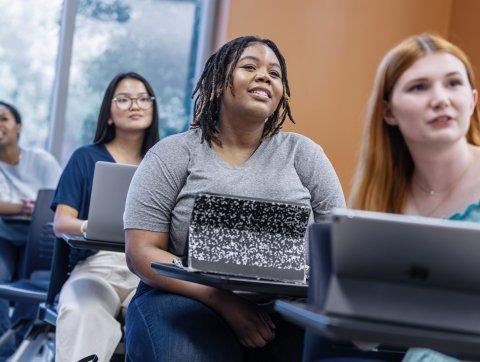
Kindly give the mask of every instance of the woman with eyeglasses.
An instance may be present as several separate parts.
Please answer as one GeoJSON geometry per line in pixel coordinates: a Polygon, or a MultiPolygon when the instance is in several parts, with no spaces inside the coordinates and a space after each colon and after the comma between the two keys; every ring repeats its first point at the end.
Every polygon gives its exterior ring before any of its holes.
{"type": "MultiPolygon", "coordinates": [[[[73,153],[60,179],[52,205],[55,212],[54,228],[56,235],[69,234],[85,235],[88,226],[88,214],[95,162],[102,161],[138,165],[150,147],[158,141],[158,111],[153,90],[147,81],[139,74],[131,72],[117,75],[110,83],[106,90],[100,110],[93,144],[81,147],[73,153]]],[[[70,249],[70,263],[75,266],[60,293],[56,333],[56,361],[77,361],[95,353],[101,362],[110,360],[122,335],[121,326],[115,318],[122,308],[127,306],[135,290],[139,280],[127,267],[124,254],[104,251],[70,249]]]]}

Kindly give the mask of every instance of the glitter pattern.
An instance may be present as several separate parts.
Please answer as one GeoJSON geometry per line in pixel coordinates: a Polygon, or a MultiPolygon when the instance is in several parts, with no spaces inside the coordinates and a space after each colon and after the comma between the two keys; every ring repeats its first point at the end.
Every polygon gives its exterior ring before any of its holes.
{"type": "Polygon", "coordinates": [[[310,210],[307,206],[277,202],[204,194],[199,194],[195,200],[189,232],[188,258],[190,267],[194,269],[201,267],[202,271],[216,272],[267,279],[305,281],[305,236],[310,210]]]}

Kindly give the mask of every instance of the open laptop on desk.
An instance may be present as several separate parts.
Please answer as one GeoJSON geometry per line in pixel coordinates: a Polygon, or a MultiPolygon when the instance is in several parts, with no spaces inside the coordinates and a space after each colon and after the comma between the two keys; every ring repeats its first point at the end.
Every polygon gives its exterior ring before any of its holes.
{"type": "Polygon", "coordinates": [[[443,220],[349,210],[335,210],[325,223],[310,225],[310,237],[311,271],[309,297],[310,305],[297,303],[277,302],[276,309],[291,320],[318,333],[339,340],[365,341],[400,347],[425,347],[469,358],[480,358],[480,325],[474,322],[478,319],[478,298],[480,294],[475,279],[480,277],[477,270],[480,241],[480,229],[477,224],[443,220]]]}
{"type": "Polygon", "coordinates": [[[306,295],[305,233],[311,209],[303,205],[264,200],[208,194],[199,194],[196,198],[192,213],[188,242],[188,256],[184,265],[173,265],[151,264],[157,271],[163,275],[215,286],[231,289],[302,296],[306,295]]]}
{"type": "Polygon", "coordinates": [[[480,300],[480,267],[478,261],[480,254],[480,226],[474,223],[341,209],[332,211],[327,223],[312,225],[310,229],[310,251],[311,255],[322,254],[317,263],[311,263],[312,272],[311,289],[313,305],[278,303],[277,310],[301,324],[336,339],[376,342],[401,347],[424,347],[461,355],[466,358],[480,358],[480,325],[478,307],[480,300]],[[329,273],[330,284],[325,288],[316,288],[325,273],[329,273]],[[327,269],[317,275],[313,272],[329,262],[332,266],[331,275],[327,269]]]}
{"type": "Polygon", "coordinates": [[[343,209],[333,210],[330,217],[333,273],[330,283],[325,308],[326,314],[343,316],[460,332],[480,334],[480,262],[480,225],[476,223],[343,209]]]}
{"type": "Polygon", "coordinates": [[[86,234],[86,238],[79,236],[65,236],[68,238],[67,242],[74,246],[88,248],[89,244],[93,249],[100,249],[104,246],[109,250],[124,249],[124,239],[123,216],[128,189],[134,173],[137,167],[132,165],[119,164],[108,162],[97,162],[95,166],[93,182],[89,209],[88,226],[86,234]]]}

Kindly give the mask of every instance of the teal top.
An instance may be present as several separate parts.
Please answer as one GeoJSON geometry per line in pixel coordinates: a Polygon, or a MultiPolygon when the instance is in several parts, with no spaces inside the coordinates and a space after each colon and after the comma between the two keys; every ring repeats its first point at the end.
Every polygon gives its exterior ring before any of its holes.
{"type": "MultiPolygon", "coordinates": [[[[408,351],[403,360],[403,361],[414,362],[429,362],[433,361],[438,362],[447,362],[458,361],[458,360],[428,349],[412,348],[408,350],[408,351]]],[[[476,222],[480,222],[480,200],[479,202],[470,204],[464,211],[455,213],[446,218],[450,220],[467,221],[476,222]]]]}
{"type": "Polygon", "coordinates": [[[467,221],[476,222],[480,222],[480,200],[479,202],[470,204],[463,212],[458,212],[453,214],[448,217],[448,219],[452,220],[467,221]]]}

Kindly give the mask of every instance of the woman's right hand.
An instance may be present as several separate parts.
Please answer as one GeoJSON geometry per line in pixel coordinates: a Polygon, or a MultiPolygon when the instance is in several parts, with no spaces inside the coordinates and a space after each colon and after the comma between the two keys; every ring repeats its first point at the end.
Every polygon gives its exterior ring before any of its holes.
{"type": "Polygon", "coordinates": [[[260,310],[258,306],[251,302],[233,294],[228,294],[222,302],[219,312],[228,323],[235,333],[241,344],[248,348],[256,348],[265,346],[270,341],[274,339],[275,335],[275,326],[268,314],[260,310]]]}
{"type": "Polygon", "coordinates": [[[151,262],[171,263],[177,257],[167,251],[169,239],[169,232],[157,232],[134,229],[126,229],[126,259],[130,270],[136,274],[146,283],[152,287],[172,293],[180,294],[186,297],[196,299],[215,311],[228,323],[236,335],[241,344],[250,348],[260,347],[264,346],[276,336],[274,332],[275,326],[266,312],[262,312],[257,305],[230,292],[212,287],[157,275],[150,266],[151,262]]]}
{"type": "Polygon", "coordinates": [[[88,220],[85,220],[81,223],[80,228],[80,232],[82,236],[86,238],[86,234],[88,226],[88,220]]]}

